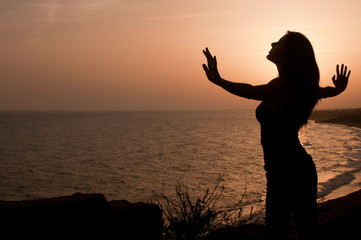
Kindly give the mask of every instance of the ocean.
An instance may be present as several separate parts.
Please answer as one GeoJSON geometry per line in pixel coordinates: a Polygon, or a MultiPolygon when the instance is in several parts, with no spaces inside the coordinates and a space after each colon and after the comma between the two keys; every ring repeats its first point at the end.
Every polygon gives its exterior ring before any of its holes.
{"type": "MultiPolygon", "coordinates": [[[[103,193],[108,200],[126,199],[131,202],[154,200],[154,194],[163,191],[170,195],[174,194],[175,184],[180,183],[187,187],[192,196],[201,196],[207,188],[212,190],[217,183],[224,188],[221,201],[228,203],[237,202],[244,194],[250,204],[254,204],[265,196],[266,184],[262,150],[260,142],[260,128],[253,109],[232,111],[144,112],[140,111],[118,112],[0,112],[0,200],[19,200],[70,195],[77,192],[88,193],[103,193]]],[[[332,124],[319,124],[311,121],[300,132],[300,140],[314,160],[317,168],[319,181],[319,198],[331,199],[356,191],[361,187],[361,129],[352,127],[332,124]]]]}

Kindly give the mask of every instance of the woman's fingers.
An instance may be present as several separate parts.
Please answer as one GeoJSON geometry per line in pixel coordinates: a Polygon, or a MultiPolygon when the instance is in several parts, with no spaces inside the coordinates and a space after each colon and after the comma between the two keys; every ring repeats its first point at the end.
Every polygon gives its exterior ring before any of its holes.
{"type": "Polygon", "coordinates": [[[210,60],[215,60],[216,59],[215,55],[214,58],[207,47],[205,50],[203,50],[204,55],[206,56],[208,60],[212,59],[210,60]]]}
{"type": "Polygon", "coordinates": [[[205,50],[202,50],[204,55],[207,57],[207,54],[205,50]]]}
{"type": "Polygon", "coordinates": [[[207,47],[205,50],[203,50],[204,55],[208,58],[206,59],[211,58],[212,58],[212,56],[207,47]]]}
{"type": "Polygon", "coordinates": [[[344,71],[343,73],[344,69],[344,64],[342,64],[341,67],[341,73],[340,71],[341,75],[344,75],[344,71]]]}
{"type": "Polygon", "coordinates": [[[207,70],[212,69],[216,68],[217,64],[217,61],[215,55],[214,58],[207,47],[204,51],[203,49],[203,52],[207,59],[208,68],[209,69],[207,70]]]}
{"type": "Polygon", "coordinates": [[[335,74],[332,78],[333,84],[334,82],[335,87],[341,89],[341,92],[345,90],[347,86],[349,77],[351,72],[347,67],[346,65],[342,64],[341,67],[341,69],[339,65],[336,66],[336,77],[335,74]]]}
{"type": "Polygon", "coordinates": [[[336,70],[337,76],[341,75],[340,74],[339,69],[339,65],[337,63],[336,70]]]}
{"type": "Polygon", "coordinates": [[[212,55],[207,47],[206,46],[206,51],[209,55],[210,56],[212,57],[212,55]]]}
{"type": "Polygon", "coordinates": [[[336,70],[337,76],[343,76],[347,78],[349,77],[351,72],[350,70],[348,71],[347,72],[348,68],[348,67],[343,64],[341,66],[341,70],[340,68],[338,64],[337,63],[336,70]]]}
{"type": "Polygon", "coordinates": [[[206,73],[208,72],[208,68],[204,63],[202,66],[206,73]]]}

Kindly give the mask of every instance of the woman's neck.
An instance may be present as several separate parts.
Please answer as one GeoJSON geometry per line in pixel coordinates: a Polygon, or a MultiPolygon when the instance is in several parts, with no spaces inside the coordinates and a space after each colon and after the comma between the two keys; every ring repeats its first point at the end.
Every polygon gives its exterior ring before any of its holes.
{"type": "Polygon", "coordinates": [[[280,76],[282,72],[285,64],[283,63],[277,63],[276,65],[278,72],[278,73],[280,76]]]}

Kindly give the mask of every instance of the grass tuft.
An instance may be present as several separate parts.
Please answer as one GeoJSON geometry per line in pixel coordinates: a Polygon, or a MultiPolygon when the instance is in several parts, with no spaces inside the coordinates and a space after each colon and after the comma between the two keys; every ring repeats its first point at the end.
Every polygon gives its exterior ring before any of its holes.
{"type": "Polygon", "coordinates": [[[214,188],[205,190],[202,196],[198,197],[191,197],[188,187],[179,183],[175,186],[175,197],[169,197],[164,191],[164,183],[161,193],[153,193],[156,201],[163,213],[163,238],[166,240],[189,240],[202,239],[208,234],[223,228],[234,227],[238,227],[246,224],[257,223],[261,218],[264,208],[261,200],[256,207],[251,207],[250,215],[244,216],[244,207],[250,203],[245,201],[246,191],[246,187],[241,198],[236,204],[229,206],[221,206],[220,201],[224,188],[220,184],[221,178],[219,177],[214,188]]]}

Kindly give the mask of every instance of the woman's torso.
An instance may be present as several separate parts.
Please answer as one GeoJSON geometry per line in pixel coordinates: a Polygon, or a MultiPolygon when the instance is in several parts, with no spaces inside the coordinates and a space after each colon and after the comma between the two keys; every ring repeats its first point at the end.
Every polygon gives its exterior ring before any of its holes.
{"type": "Polygon", "coordinates": [[[304,156],[309,156],[300,143],[298,136],[298,132],[300,127],[299,115],[292,101],[294,95],[285,87],[281,85],[280,90],[274,97],[263,101],[256,109],[256,116],[261,126],[261,141],[264,153],[265,169],[268,171],[275,169],[283,168],[289,165],[294,165],[306,157],[304,156]]]}

